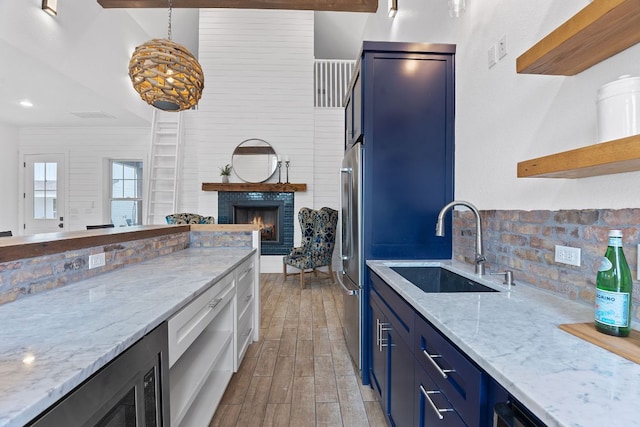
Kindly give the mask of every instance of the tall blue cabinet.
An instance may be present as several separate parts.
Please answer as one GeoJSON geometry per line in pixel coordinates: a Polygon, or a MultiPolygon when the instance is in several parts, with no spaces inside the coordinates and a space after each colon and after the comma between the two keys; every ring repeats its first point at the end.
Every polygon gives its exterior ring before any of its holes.
{"type": "MultiPolygon", "coordinates": [[[[362,143],[362,262],[372,259],[449,259],[452,254],[451,232],[444,237],[435,237],[435,226],[440,209],[454,198],[454,159],[455,45],[443,44],[380,42],[365,41],[345,101],[345,150],[357,143],[362,143]]],[[[370,280],[368,270],[364,268],[363,290],[361,296],[361,318],[362,378],[364,384],[368,384],[372,363],[384,363],[374,358],[371,351],[376,331],[372,331],[372,306],[369,300],[370,280]]]]}

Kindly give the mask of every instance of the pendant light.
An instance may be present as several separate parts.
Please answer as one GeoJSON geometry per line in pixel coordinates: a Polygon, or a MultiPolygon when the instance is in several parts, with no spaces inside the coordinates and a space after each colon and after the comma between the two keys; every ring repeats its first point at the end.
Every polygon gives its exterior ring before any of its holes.
{"type": "Polygon", "coordinates": [[[169,0],[168,23],[168,39],[153,39],[144,43],[136,48],[129,62],[129,76],[135,89],[144,101],[156,108],[167,111],[180,111],[194,107],[200,100],[204,86],[204,75],[200,64],[187,48],[171,40],[171,26],[172,2],[169,0]]]}
{"type": "Polygon", "coordinates": [[[466,8],[466,0],[448,0],[449,12],[450,16],[456,18],[460,17],[464,12],[466,8]]]}

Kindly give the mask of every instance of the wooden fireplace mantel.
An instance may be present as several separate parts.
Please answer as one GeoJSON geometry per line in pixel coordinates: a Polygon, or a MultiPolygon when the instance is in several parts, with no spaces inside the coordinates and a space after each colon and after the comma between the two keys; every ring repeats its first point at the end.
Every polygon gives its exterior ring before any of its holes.
{"type": "Polygon", "coordinates": [[[215,191],[238,192],[306,192],[307,188],[307,184],[279,183],[202,183],[202,191],[215,191]]]}

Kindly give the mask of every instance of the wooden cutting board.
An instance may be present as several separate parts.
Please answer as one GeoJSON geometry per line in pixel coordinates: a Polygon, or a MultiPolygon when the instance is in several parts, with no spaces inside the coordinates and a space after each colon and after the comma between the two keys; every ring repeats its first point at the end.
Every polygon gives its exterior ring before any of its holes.
{"type": "Polygon", "coordinates": [[[592,321],[588,323],[560,324],[559,328],[600,347],[610,351],[618,355],[634,362],[640,365],[640,332],[636,330],[631,330],[629,337],[615,337],[598,332],[595,327],[592,321]]]}

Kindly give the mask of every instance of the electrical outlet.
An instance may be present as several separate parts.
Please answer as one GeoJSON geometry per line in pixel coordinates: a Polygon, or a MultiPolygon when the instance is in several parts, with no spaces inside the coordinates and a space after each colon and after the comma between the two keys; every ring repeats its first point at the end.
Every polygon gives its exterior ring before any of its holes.
{"type": "Polygon", "coordinates": [[[555,262],[562,263],[577,266],[581,266],[581,249],[567,246],[555,245],[555,262]]]}
{"type": "Polygon", "coordinates": [[[507,54],[507,43],[506,36],[505,34],[498,42],[497,47],[497,51],[498,59],[500,60],[506,56],[507,54]]]}
{"type": "Polygon", "coordinates": [[[497,46],[493,45],[488,49],[488,68],[491,68],[496,65],[497,61],[496,56],[496,47],[497,46]]]}
{"type": "Polygon", "coordinates": [[[90,255],[89,256],[89,263],[88,268],[91,269],[103,266],[105,266],[106,263],[105,254],[104,252],[96,254],[90,255]]]}

